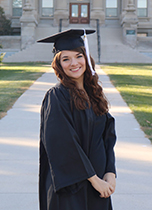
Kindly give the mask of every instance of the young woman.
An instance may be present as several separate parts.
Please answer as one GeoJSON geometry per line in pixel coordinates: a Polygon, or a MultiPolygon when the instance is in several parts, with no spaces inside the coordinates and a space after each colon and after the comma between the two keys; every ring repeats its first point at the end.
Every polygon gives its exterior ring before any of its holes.
{"type": "Polygon", "coordinates": [[[112,207],[110,195],[115,191],[115,178],[116,174],[115,167],[114,147],[116,139],[114,124],[114,118],[108,112],[108,104],[103,92],[102,88],[98,83],[98,77],[94,70],[95,66],[93,59],[91,58],[92,67],[90,67],[84,46],[84,42],[81,37],[83,30],[70,30],[39,41],[40,42],[55,42],[54,46],[55,50],[55,56],[52,63],[52,66],[60,82],[46,93],[41,110],[40,148],[40,163],[39,188],[40,210],[112,210],[112,207]]]}

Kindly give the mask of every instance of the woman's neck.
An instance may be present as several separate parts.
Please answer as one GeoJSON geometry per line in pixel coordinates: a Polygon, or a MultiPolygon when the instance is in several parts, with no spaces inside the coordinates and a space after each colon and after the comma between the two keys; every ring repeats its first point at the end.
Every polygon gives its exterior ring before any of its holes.
{"type": "Polygon", "coordinates": [[[85,90],[84,88],[84,84],[82,83],[83,84],[77,83],[77,85],[78,89],[85,90]]]}
{"type": "Polygon", "coordinates": [[[79,78],[79,80],[75,80],[78,90],[79,89],[85,90],[84,85],[84,77],[80,77],[82,78],[79,78]]]}

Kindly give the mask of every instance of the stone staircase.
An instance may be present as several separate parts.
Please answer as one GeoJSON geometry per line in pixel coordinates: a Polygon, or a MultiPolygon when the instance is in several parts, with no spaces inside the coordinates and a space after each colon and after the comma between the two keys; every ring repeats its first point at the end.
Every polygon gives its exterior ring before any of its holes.
{"type": "Polygon", "coordinates": [[[149,57],[140,53],[140,50],[136,48],[134,49],[124,44],[123,45],[122,32],[122,28],[106,27],[100,29],[101,37],[101,63],[152,63],[152,58],[149,57]]]}
{"type": "Polygon", "coordinates": [[[52,61],[53,56],[52,49],[52,44],[45,44],[41,43],[39,44],[35,43],[28,48],[24,50],[20,51],[16,53],[11,56],[6,57],[6,59],[4,56],[3,62],[9,63],[16,62],[47,62],[47,63],[52,61]]]}
{"type": "MultiPolygon", "coordinates": [[[[100,59],[101,63],[152,63],[152,58],[149,57],[145,54],[140,53],[138,48],[136,49],[132,49],[132,48],[128,46],[123,44],[122,35],[122,29],[119,24],[118,21],[106,21],[104,26],[100,27],[101,45],[101,55],[100,59]]],[[[35,43],[28,48],[14,54],[13,55],[6,58],[4,56],[3,62],[51,62],[53,57],[52,48],[53,44],[37,43],[35,43]]],[[[49,26],[45,25],[39,25],[36,33],[37,35],[36,40],[40,39],[41,38],[49,36],[50,34],[54,34],[58,32],[58,28],[56,27],[49,26]]],[[[98,63],[97,40],[97,35],[96,33],[88,36],[90,52],[93,57],[94,58],[96,63],[98,63]]],[[[65,28],[65,27],[61,30],[66,30],[70,28],[84,28],[88,29],[91,27],[88,25],[79,25],[73,24],[65,28]]]]}

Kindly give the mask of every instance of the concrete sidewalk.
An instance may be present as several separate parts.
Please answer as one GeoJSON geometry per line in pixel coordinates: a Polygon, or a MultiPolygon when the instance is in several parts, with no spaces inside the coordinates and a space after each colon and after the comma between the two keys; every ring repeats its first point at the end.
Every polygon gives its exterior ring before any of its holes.
{"type": "MultiPolygon", "coordinates": [[[[39,115],[41,103],[46,91],[57,82],[56,77],[52,71],[46,73],[40,78],[22,95],[8,112],[7,116],[0,120],[0,146],[1,150],[0,157],[0,210],[38,210],[38,155],[39,129],[40,115],[39,115]]],[[[116,119],[116,127],[118,138],[116,148],[117,170],[118,175],[116,192],[113,197],[114,210],[151,210],[152,208],[152,157],[152,147],[149,140],[145,136],[130,110],[122,99],[118,91],[113,87],[108,78],[97,65],[97,70],[107,96],[111,104],[111,109],[110,111],[116,119]]]]}
{"type": "Polygon", "coordinates": [[[131,111],[123,100],[118,91],[114,87],[109,80],[106,74],[102,71],[98,70],[99,77],[102,82],[105,92],[107,97],[110,102],[111,106],[110,113],[114,116],[116,120],[117,142],[115,150],[116,152],[117,176],[117,185],[116,190],[113,196],[114,210],[152,210],[152,150],[152,146],[149,140],[145,136],[131,111]]]}

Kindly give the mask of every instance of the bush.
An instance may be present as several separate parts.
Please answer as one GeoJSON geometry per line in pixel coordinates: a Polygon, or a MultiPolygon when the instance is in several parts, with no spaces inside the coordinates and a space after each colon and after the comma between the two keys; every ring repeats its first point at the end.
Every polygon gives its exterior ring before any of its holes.
{"type": "Polygon", "coordinates": [[[0,7],[0,35],[11,35],[12,33],[11,25],[11,21],[7,19],[6,20],[5,13],[2,7],[0,7]]]}
{"type": "Polygon", "coordinates": [[[0,63],[2,63],[2,61],[6,53],[1,53],[0,56],[0,63]]]}

